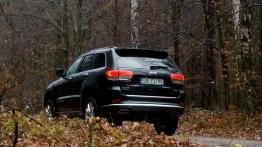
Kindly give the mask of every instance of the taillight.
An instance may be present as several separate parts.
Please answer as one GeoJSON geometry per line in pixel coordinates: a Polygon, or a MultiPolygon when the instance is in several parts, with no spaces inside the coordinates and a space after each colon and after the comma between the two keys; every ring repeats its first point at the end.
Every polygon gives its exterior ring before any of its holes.
{"type": "Polygon", "coordinates": [[[133,76],[134,75],[133,71],[125,70],[110,70],[106,72],[106,75],[107,79],[112,80],[125,80],[123,81],[130,80],[133,76]]]}
{"type": "Polygon", "coordinates": [[[184,79],[185,81],[184,75],[181,73],[173,73],[175,74],[171,74],[170,77],[172,82],[178,84],[184,84],[184,79]]]}
{"type": "Polygon", "coordinates": [[[183,101],[178,104],[182,107],[186,107],[185,101],[184,103],[183,101]]]}

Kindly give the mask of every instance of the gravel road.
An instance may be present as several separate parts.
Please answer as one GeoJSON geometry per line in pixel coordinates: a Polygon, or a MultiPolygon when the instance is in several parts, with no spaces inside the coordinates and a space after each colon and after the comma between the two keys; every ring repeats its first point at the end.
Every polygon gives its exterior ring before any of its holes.
{"type": "Polygon", "coordinates": [[[262,141],[251,140],[237,139],[220,138],[208,137],[196,136],[192,136],[190,137],[192,142],[195,143],[199,144],[201,146],[207,145],[211,147],[262,147],[262,141]]]}

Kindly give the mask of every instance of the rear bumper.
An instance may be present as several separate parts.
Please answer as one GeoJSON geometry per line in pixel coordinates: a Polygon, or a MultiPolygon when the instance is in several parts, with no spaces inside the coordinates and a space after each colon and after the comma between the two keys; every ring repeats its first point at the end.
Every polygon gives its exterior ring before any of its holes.
{"type": "Polygon", "coordinates": [[[110,88],[107,92],[102,92],[107,94],[102,96],[104,98],[107,98],[102,100],[104,101],[107,100],[107,102],[100,105],[99,109],[101,110],[102,115],[104,115],[108,116],[108,114],[112,116],[112,115],[117,117],[121,119],[130,120],[138,120],[150,119],[152,120],[156,118],[163,117],[174,117],[182,115],[184,111],[184,107],[180,106],[179,103],[184,102],[185,96],[184,91],[180,89],[180,95],[176,97],[175,95],[173,96],[151,95],[136,95],[126,94],[122,93],[120,86],[115,86],[110,88]],[[112,103],[114,98],[116,99],[120,99],[123,100],[119,103],[112,103]]]}
{"type": "Polygon", "coordinates": [[[119,104],[111,104],[103,106],[101,107],[106,111],[112,113],[114,114],[112,115],[127,115],[137,113],[148,113],[152,114],[157,113],[171,113],[174,115],[178,115],[176,116],[183,114],[185,108],[178,105],[164,104],[145,103],[121,103],[119,104]]]}

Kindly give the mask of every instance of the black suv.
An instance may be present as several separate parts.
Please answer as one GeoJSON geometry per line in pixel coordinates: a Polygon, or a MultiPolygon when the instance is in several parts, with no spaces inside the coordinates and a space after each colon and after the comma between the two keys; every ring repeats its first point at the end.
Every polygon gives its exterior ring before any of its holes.
{"type": "Polygon", "coordinates": [[[52,116],[59,113],[78,113],[89,121],[92,116],[102,116],[107,118],[117,125],[121,125],[123,120],[140,121],[146,121],[154,123],[155,130],[159,133],[163,132],[168,135],[172,135],[176,130],[178,123],[178,117],[183,113],[185,105],[184,104],[185,96],[183,88],[184,82],[184,76],[169,56],[167,52],[157,50],[141,49],[134,49],[111,47],[105,48],[95,49],[78,57],[65,72],[61,69],[57,69],[57,74],[60,78],[48,86],[45,93],[44,101],[44,105],[47,113],[52,116]]]}

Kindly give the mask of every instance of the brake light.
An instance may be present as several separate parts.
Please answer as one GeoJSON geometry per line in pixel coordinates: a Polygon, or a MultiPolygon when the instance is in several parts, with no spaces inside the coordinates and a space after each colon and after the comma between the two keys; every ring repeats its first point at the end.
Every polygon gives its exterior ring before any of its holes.
{"type": "Polygon", "coordinates": [[[172,82],[175,83],[180,84],[184,84],[185,77],[184,76],[182,73],[173,73],[175,74],[171,74],[170,77],[172,82]]]}
{"type": "Polygon", "coordinates": [[[106,77],[110,80],[130,80],[133,76],[134,75],[133,71],[125,70],[110,70],[106,72],[106,77]]]}
{"type": "Polygon", "coordinates": [[[181,102],[178,104],[182,107],[186,107],[186,106],[185,102],[181,102]]]}

